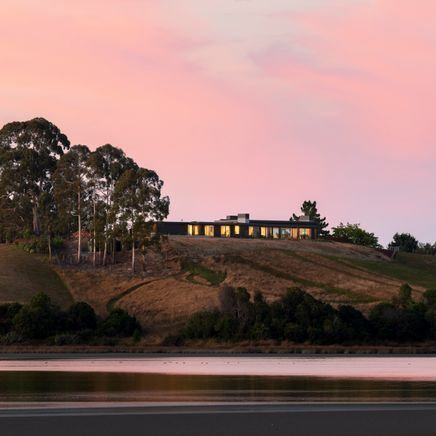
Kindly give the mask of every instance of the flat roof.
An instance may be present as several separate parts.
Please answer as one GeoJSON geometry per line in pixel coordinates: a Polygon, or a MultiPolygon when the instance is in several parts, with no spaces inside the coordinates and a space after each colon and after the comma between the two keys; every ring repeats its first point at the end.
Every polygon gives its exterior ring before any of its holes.
{"type": "Polygon", "coordinates": [[[319,227],[314,221],[303,221],[269,220],[251,220],[247,223],[238,222],[235,220],[225,220],[219,221],[161,221],[160,223],[174,224],[199,225],[229,225],[252,226],[263,226],[272,227],[276,226],[281,227],[319,227]]]}

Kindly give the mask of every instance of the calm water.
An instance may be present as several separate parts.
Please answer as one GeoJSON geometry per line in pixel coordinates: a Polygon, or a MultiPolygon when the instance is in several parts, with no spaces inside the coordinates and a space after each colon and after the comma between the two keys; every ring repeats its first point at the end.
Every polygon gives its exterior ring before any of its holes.
{"type": "Polygon", "coordinates": [[[356,358],[352,357],[330,358],[226,358],[190,358],[90,359],[0,360],[0,403],[63,402],[198,402],[221,401],[238,402],[350,402],[436,402],[436,358],[403,357],[399,358],[356,358]],[[302,368],[310,368],[310,376],[292,375],[292,367],[300,375],[302,368]],[[268,366],[270,375],[253,375],[256,371],[265,372],[260,366],[268,366]],[[382,378],[372,378],[366,373],[365,368],[372,375],[378,367],[382,378]],[[420,377],[419,370],[425,371],[425,378],[420,377]],[[391,368],[392,378],[387,368],[391,368]],[[357,377],[360,370],[362,378],[357,377]],[[155,373],[157,367],[161,373],[155,373]]]}

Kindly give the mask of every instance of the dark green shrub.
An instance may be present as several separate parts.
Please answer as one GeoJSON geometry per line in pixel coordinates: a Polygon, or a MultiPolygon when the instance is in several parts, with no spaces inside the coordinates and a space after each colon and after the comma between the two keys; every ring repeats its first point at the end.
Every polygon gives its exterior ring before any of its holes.
{"type": "Polygon", "coordinates": [[[430,289],[426,291],[425,291],[423,295],[423,301],[426,306],[433,309],[436,308],[436,289],[430,289]]]}
{"type": "Polygon", "coordinates": [[[69,309],[67,313],[67,321],[69,329],[74,330],[72,331],[91,329],[89,330],[94,330],[97,325],[97,318],[94,309],[88,304],[84,302],[77,302],[72,305],[69,309]]]}
{"type": "Polygon", "coordinates": [[[265,325],[265,326],[269,326],[271,322],[271,310],[269,306],[261,292],[256,292],[254,295],[253,307],[254,317],[254,321],[257,323],[261,323],[265,325]]]}
{"type": "Polygon", "coordinates": [[[430,339],[435,340],[436,338],[436,309],[431,309],[427,310],[425,314],[425,318],[427,325],[427,337],[430,339]]]}
{"type": "Polygon", "coordinates": [[[134,342],[134,343],[138,343],[141,339],[141,332],[137,327],[133,333],[132,338],[134,342]]]}
{"type": "Polygon", "coordinates": [[[63,248],[64,244],[64,240],[60,236],[56,236],[51,239],[51,243],[52,249],[57,250],[63,248]]]}
{"type": "Polygon", "coordinates": [[[283,334],[284,338],[292,342],[300,343],[305,341],[307,338],[307,332],[305,328],[301,325],[296,323],[290,322],[285,325],[283,334]]]}
{"type": "Polygon", "coordinates": [[[371,334],[371,327],[369,322],[367,318],[359,311],[353,307],[348,305],[341,305],[338,309],[338,316],[342,321],[344,325],[341,333],[343,341],[353,341],[357,340],[360,341],[364,340],[365,341],[369,339],[371,334]]]}
{"type": "Polygon", "coordinates": [[[19,343],[23,342],[23,339],[21,335],[14,331],[11,331],[2,336],[0,336],[0,344],[3,345],[10,345],[19,343]]]}
{"type": "Polygon", "coordinates": [[[13,325],[13,320],[14,316],[18,313],[22,306],[21,304],[17,303],[10,303],[8,304],[4,304],[0,305],[0,334],[6,334],[12,329],[13,325]]]}
{"type": "Polygon", "coordinates": [[[182,336],[178,335],[169,335],[165,337],[161,343],[161,345],[166,346],[180,346],[184,344],[184,341],[182,336]]]}
{"type": "Polygon", "coordinates": [[[229,315],[223,314],[225,315],[220,315],[215,323],[214,328],[216,334],[218,338],[222,340],[227,341],[235,340],[238,334],[238,322],[236,318],[229,315]]]}
{"type": "Polygon", "coordinates": [[[54,337],[53,342],[56,345],[61,345],[59,346],[67,345],[71,345],[80,343],[78,336],[74,334],[62,333],[58,334],[54,337]]]}
{"type": "Polygon", "coordinates": [[[219,297],[220,309],[221,313],[229,315],[235,318],[236,314],[236,294],[234,288],[227,285],[221,287],[218,297],[219,297]]]}
{"type": "Polygon", "coordinates": [[[401,285],[397,296],[393,298],[393,304],[402,308],[406,308],[412,304],[413,303],[412,296],[412,289],[409,284],[405,283],[406,284],[401,285]]]}
{"type": "Polygon", "coordinates": [[[140,326],[138,322],[135,317],[130,316],[126,311],[120,308],[116,308],[111,311],[109,315],[101,324],[100,329],[100,333],[106,336],[113,337],[127,337],[132,335],[136,329],[140,329],[140,326]]]}
{"type": "Polygon", "coordinates": [[[259,322],[255,322],[250,329],[249,334],[250,339],[255,340],[267,339],[270,335],[269,327],[264,324],[265,323],[259,322]]]}
{"type": "Polygon", "coordinates": [[[427,324],[425,318],[425,305],[413,304],[407,308],[398,307],[388,303],[381,303],[374,307],[369,314],[369,319],[374,330],[373,332],[376,339],[388,340],[392,340],[400,342],[409,341],[423,340],[427,333],[427,324]]]}
{"type": "Polygon", "coordinates": [[[217,336],[216,326],[221,314],[217,311],[201,311],[193,314],[189,319],[182,333],[183,336],[190,339],[205,339],[217,336]]]}
{"type": "Polygon", "coordinates": [[[23,306],[13,318],[13,327],[15,331],[25,339],[43,339],[56,334],[59,325],[60,313],[59,309],[55,306],[51,304],[50,298],[45,293],[37,293],[32,298],[30,304],[23,306]]]}

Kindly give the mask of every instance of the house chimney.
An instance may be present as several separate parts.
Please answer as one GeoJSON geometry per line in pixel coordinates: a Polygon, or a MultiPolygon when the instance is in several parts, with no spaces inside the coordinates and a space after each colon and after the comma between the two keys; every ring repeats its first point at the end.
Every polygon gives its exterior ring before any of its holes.
{"type": "Polygon", "coordinates": [[[242,223],[247,224],[249,223],[249,219],[250,217],[249,213],[238,213],[237,219],[238,223],[242,223]]]}

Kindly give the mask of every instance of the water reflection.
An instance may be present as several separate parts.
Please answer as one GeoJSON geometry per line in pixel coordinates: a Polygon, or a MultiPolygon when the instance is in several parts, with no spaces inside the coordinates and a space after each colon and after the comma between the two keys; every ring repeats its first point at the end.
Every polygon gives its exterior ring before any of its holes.
{"type": "Polygon", "coordinates": [[[47,372],[0,372],[0,402],[40,402],[44,401],[63,402],[87,401],[102,402],[142,402],[225,401],[240,402],[283,401],[302,402],[329,401],[333,402],[344,401],[379,402],[436,401],[436,383],[420,381],[353,380],[298,377],[225,376],[160,375],[156,374],[102,373],[47,372]]]}

